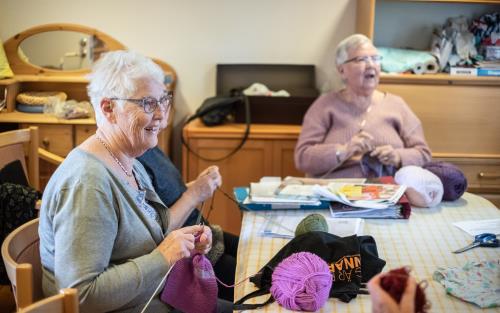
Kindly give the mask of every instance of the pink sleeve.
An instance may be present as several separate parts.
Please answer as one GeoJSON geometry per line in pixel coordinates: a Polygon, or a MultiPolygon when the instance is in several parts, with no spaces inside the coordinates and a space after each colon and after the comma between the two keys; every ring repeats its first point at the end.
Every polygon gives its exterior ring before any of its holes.
{"type": "Polygon", "coordinates": [[[325,107],[326,97],[321,97],[311,106],[304,117],[302,128],[295,150],[294,156],[296,168],[310,176],[318,176],[327,172],[333,168],[339,165],[336,158],[336,152],[340,145],[333,143],[323,143],[327,135],[331,128],[332,119],[331,114],[325,107]]]}
{"type": "Polygon", "coordinates": [[[401,132],[401,137],[404,143],[404,148],[396,149],[399,153],[401,157],[401,165],[404,166],[411,165],[422,166],[431,160],[431,152],[426,142],[422,125],[418,118],[404,102],[403,113],[403,122],[401,132]]]}

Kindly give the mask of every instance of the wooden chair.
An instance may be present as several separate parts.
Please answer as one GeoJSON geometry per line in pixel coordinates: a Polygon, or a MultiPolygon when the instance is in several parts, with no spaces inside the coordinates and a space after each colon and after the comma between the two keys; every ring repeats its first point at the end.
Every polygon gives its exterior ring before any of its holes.
{"type": "Polygon", "coordinates": [[[0,168],[13,161],[20,160],[23,166],[25,174],[28,179],[30,186],[38,190],[40,189],[39,162],[39,158],[40,158],[53,164],[58,165],[65,159],[44,149],[38,147],[39,141],[39,132],[38,127],[32,125],[32,127],[0,133],[0,168]],[[24,145],[28,146],[26,155],[24,145]],[[27,156],[27,165],[26,162],[26,158],[27,156]]]}
{"type": "Polygon", "coordinates": [[[42,269],[39,248],[39,238],[38,231],[39,219],[37,218],[22,225],[7,236],[2,245],[1,250],[3,261],[5,265],[7,274],[11,282],[18,310],[26,307],[35,301],[43,298],[43,294],[41,281],[42,277],[42,269]]]}
{"type": "Polygon", "coordinates": [[[0,133],[0,168],[9,163],[16,160],[20,160],[30,185],[37,190],[39,189],[39,170],[38,141],[39,143],[38,127],[28,127],[30,128],[10,131],[0,133]],[[28,145],[28,165],[26,166],[24,143],[28,145]]]}
{"type": "Polygon", "coordinates": [[[59,294],[50,297],[39,301],[32,304],[24,308],[19,310],[18,313],[79,313],[79,304],[78,299],[77,290],[73,288],[68,288],[66,289],[62,289],[59,294]]]}

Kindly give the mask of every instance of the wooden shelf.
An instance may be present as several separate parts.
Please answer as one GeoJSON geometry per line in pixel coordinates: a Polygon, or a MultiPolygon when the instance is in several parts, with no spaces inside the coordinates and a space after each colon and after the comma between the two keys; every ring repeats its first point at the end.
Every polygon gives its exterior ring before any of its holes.
{"type": "Polygon", "coordinates": [[[88,79],[84,78],[86,77],[81,75],[79,76],[56,76],[36,75],[18,75],[14,76],[13,80],[20,82],[46,82],[69,83],[88,83],[88,79]]]}
{"type": "Polygon", "coordinates": [[[95,125],[95,121],[93,118],[79,119],[60,119],[52,115],[40,113],[25,113],[16,111],[12,112],[6,112],[2,111],[0,114],[0,123],[24,123],[31,124],[29,123],[42,124],[65,124],[76,125],[74,124],[83,125],[95,125]]]}
{"type": "Polygon", "coordinates": [[[7,78],[3,79],[0,79],[0,86],[5,86],[10,85],[16,82],[17,81],[13,78],[7,78]]]}
{"type": "Polygon", "coordinates": [[[408,74],[389,74],[381,73],[380,78],[381,83],[391,83],[414,84],[445,84],[468,85],[483,85],[500,86],[500,77],[478,76],[464,76],[444,74],[426,74],[422,75],[408,74]]]}
{"type": "MultiPolygon", "coordinates": [[[[246,124],[229,123],[218,126],[208,127],[203,124],[200,119],[196,119],[184,127],[184,136],[191,138],[241,138],[244,133],[246,128],[246,124]]],[[[301,129],[301,125],[288,125],[266,124],[252,124],[251,126],[249,138],[254,139],[296,139],[300,133],[301,129]]]]}
{"type": "Polygon", "coordinates": [[[499,0],[407,0],[405,1],[412,2],[432,2],[451,3],[469,3],[482,4],[486,4],[490,3],[497,4],[499,3],[499,0]]]}

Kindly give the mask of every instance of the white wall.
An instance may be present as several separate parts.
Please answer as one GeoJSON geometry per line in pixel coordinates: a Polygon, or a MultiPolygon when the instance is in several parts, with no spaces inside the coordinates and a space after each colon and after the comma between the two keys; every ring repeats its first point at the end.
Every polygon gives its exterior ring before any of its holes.
{"type": "Polygon", "coordinates": [[[183,116],[194,111],[205,98],[215,94],[215,64],[220,63],[270,63],[315,64],[317,68],[318,88],[324,91],[338,84],[333,64],[333,52],[337,43],[348,35],[354,32],[356,1],[352,0],[183,0],[91,0],[79,1],[57,0],[0,0],[0,38],[4,41],[19,32],[37,25],[57,22],[82,24],[95,28],[115,38],[130,49],[164,60],[174,67],[179,77],[176,93],[176,134],[174,159],[178,165],[180,157],[179,132],[179,122],[183,116]]]}

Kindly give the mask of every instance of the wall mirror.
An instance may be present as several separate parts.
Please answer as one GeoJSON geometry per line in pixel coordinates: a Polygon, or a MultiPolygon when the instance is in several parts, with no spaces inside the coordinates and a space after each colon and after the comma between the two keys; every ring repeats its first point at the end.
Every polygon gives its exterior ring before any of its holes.
{"type": "Polygon", "coordinates": [[[101,53],[108,51],[105,43],[97,36],[74,31],[56,30],[58,31],[49,31],[35,34],[24,39],[19,45],[18,53],[19,57],[29,63],[43,68],[59,70],[72,70],[89,69],[94,61],[98,59],[101,53]]]}
{"type": "Polygon", "coordinates": [[[4,47],[11,66],[15,74],[73,75],[87,73],[90,69],[92,63],[96,61],[102,53],[114,50],[125,49],[125,46],[113,38],[95,29],[73,24],[47,24],[28,29],[14,36],[5,42],[4,47]]]}

